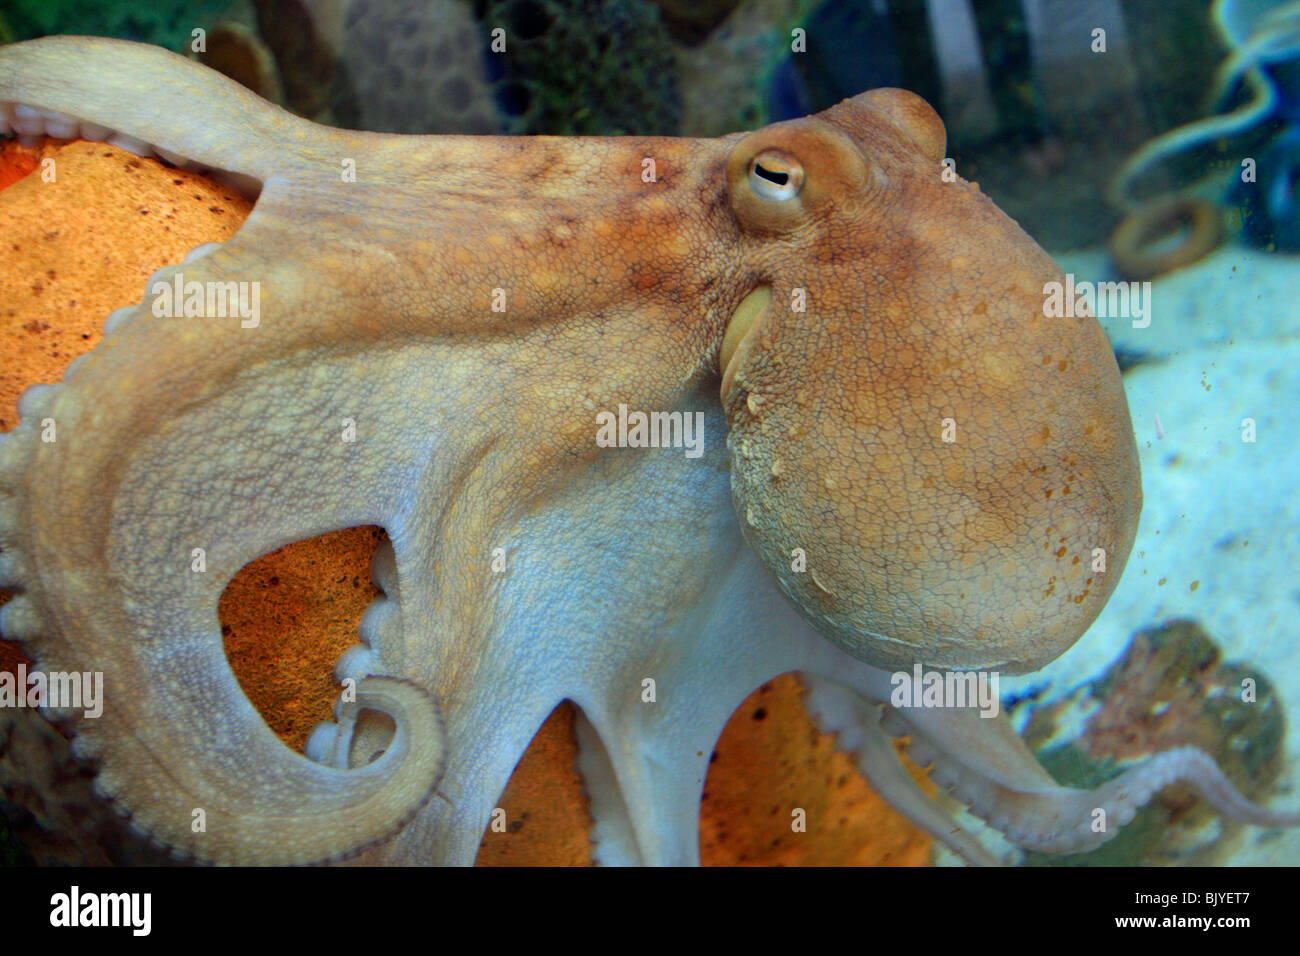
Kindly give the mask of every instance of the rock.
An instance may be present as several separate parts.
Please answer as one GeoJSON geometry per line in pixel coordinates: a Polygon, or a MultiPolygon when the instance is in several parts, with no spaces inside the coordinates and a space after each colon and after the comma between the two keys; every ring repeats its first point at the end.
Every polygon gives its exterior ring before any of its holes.
{"type": "MultiPolygon", "coordinates": [[[[1029,709],[1023,737],[1046,769],[1064,786],[1088,789],[1101,785],[1150,755],[1185,745],[1196,746],[1210,754],[1238,790],[1255,802],[1267,803],[1282,764],[1285,718],[1271,683],[1252,665],[1225,661],[1212,640],[1195,621],[1175,620],[1135,633],[1122,657],[1099,677],[1059,697],[1034,703],[1029,709]]],[[[1227,863],[1245,828],[1218,816],[1190,785],[1177,785],[1160,792],[1119,834],[1096,851],[1064,857],[1026,853],[1025,865],[1210,865],[1227,863]]]]}

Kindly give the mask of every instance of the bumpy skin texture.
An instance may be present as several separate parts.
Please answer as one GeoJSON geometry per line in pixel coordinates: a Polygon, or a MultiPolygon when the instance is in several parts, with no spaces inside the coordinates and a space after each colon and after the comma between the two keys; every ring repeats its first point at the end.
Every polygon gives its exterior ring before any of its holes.
{"type": "Polygon", "coordinates": [[[724,388],[737,497],[746,532],[790,595],[822,632],[853,654],[876,665],[996,669],[1016,673],[1037,669],[1062,654],[1101,610],[1128,558],[1142,502],[1136,451],[1120,377],[1096,320],[1044,316],[1044,284],[1058,279],[1058,266],[970,183],[940,179],[943,127],[919,101],[876,90],[809,120],[758,130],[739,145],[734,157],[774,150],[805,157],[807,182],[794,203],[748,201],[744,165],[733,165],[730,178],[742,226],[763,239],[753,255],[774,296],[745,339],[724,388]],[[789,555],[796,546],[807,552],[808,573],[792,572],[789,555]],[[1091,571],[1096,547],[1109,556],[1105,573],[1091,571]],[[805,313],[789,307],[802,287],[805,313]]]}
{"type": "Polygon", "coordinates": [[[303,862],[358,854],[363,862],[470,862],[514,763],[557,702],[572,698],[599,862],[695,863],[699,805],[709,755],[727,718],[752,689],[781,672],[803,672],[815,715],[904,814],[974,861],[990,859],[904,772],[885,732],[908,734],[937,777],[1022,845],[1053,852],[1086,849],[1107,837],[1089,829],[1098,806],[1122,820],[1160,785],[1190,778],[1223,810],[1256,822],[1287,820],[1243,802],[1197,753],[1165,755],[1092,793],[1058,789],[1004,721],[957,709],[880,712],[892,665],[1034,668],[1081,635],[1111,591],[1132,540],[1140,502],[1135,448],[1116,366],[1095,321],[1043,319],[1042,286],[1057,270],[1032,242],[970,185],[941,178],[942,126],[926,105],[902,91],[868,92],[815,117],[717,140],[401,137],[326,129],[283,113],[209,70],[159,50],[115,41],[59,37],[0,48],[0,103],[21,133],[36,127],[12,102],[98,124],[262,186],[253,213],[231,241],[155,278],[260,283],[262,319],[155,317],[151,298],[113,318],[102,344],[70,365],[60,385],[24,394],[20,425],[0,443],[0,581],[16,588],[0,626],[48,670],[103,670],[107,684],[104,716],[75,723],[77,754],[98,761],[97,789],[155,841],[183,855],[224,863],[303,862]],[[281,745],[241,693],[222,651],[216,601],[245,563],[286,543],[359,523],[389,530],[372,572],[383,592],[335,674],[357,680],[357,698],[298,755],[281,745]],[[597,446],[595,414],[618,409],[704,413],[705,453],[597,446]],[[1106,575],[1090,581],[1072,559],[1099,546],[1109,555],[1106,575]],[[759,287],[772,296],[747,329],[728,324],[759,287]],[[943,417],[957,421],[956,443],[939,443],[943,417]],[[791,549],[807,550],[807,571],[790,571],[791,549]],[[803,289],[807,311],[781,311],[803,289]]]}

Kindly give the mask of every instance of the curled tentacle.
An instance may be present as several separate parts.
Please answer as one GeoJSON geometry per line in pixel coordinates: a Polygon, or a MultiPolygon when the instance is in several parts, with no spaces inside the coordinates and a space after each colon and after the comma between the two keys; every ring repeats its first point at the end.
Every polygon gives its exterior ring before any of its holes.
{"type": "MultiPolygon", "coordinates": [[[[292,752],[273,734],[238,686],[225,657],[216,608],[224,586],[245,563],[283,544],[335,528],[390,519],[381,504],[404,479],[384,450],[401,423],[387,416],[369,431],[372,454],[356,454],[336,436],[344,405],[379,401],[288,362],[273,368],[316,404],[290,411],[259,380],[272,344],[317,339],[318,367],[356,375],[362,360],[314,328],[293,269],[250,251],[278,229],[264,207],[279,203],[271,189],[236,239],[149,279],[145,294],[182,278],[201,287],[256,285],[272,318],[259,325],[229,314],[159,315],[148,300],[119,312],[100,347],[70,364],[60,385],[32,388],[20,401],[21,422],[0,444],[0,581],[18,592],[0,614],[0,628],[48,672],[103,673],[103,715],[76,721],[74,751],[99,765],[94,789],[130,818],[132,828],[181,856],[219,863],[304,863],[346,856],[394,834],[425,804],[444,771],[446,749],[441,717],[432,697],[418,686],[388,677],[366,678],[344,713],[384,713],[396,729],[385,755],[366,766],[347,770],[322,766],[292,752]],[[321,489],[304,459],[307,448],[334,454],[339,484],[321,489]],[[364,515],[347,498],[354,488],[372,489],[364,515]],[[182,384],[190,373],[205,385],[182,384]]],[[[8,70],[0,70],[0,98],[12,95],[8,70]]]]}

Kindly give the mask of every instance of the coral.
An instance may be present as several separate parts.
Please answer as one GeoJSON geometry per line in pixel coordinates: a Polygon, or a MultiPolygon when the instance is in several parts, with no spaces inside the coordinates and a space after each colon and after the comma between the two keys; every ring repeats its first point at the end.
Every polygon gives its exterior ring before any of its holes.
{"type": "Polygon", "coordinates": [[[503,70],[507,83],[499,90],[515,120],[511,131],[553,134],[614,134],[675,135],[681,126],[682,102],[677,81],[675,47],[656,7],[645,0],[615,0],[606,4],[591,0],[488,0],[480,6],[479,19],[485,34],[498,27],[506,29],[507,52],[492,58],[503,70]]]}
{"type": "Polygon", "coordinates": [[[339,77],[335,85],[345,87],[356,112],[341,111],[337,118],[341,125],[377,131],[405,133],[499,133],[504,120],[492,96],[484,60],[485,32],[476,24],[466,4],[452,0],[403,0],[395,3],[382,0],[355,0],[347,5],[345,25],[337,50],[339,77]]]}

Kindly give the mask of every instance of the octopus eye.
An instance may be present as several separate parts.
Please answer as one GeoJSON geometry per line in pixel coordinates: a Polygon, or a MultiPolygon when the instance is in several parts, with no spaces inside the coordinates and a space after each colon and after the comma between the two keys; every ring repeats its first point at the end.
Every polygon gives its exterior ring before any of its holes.
{"type": "Polygon", "coordinates": [[[802,166],[791,156],[783,151],[769,149],[762,152],[751,161],[749,168],[749,183],[754,193],[761,199],[777,202],[786,201],[797,195],[803,185],[804,177],[802,166]]]}

